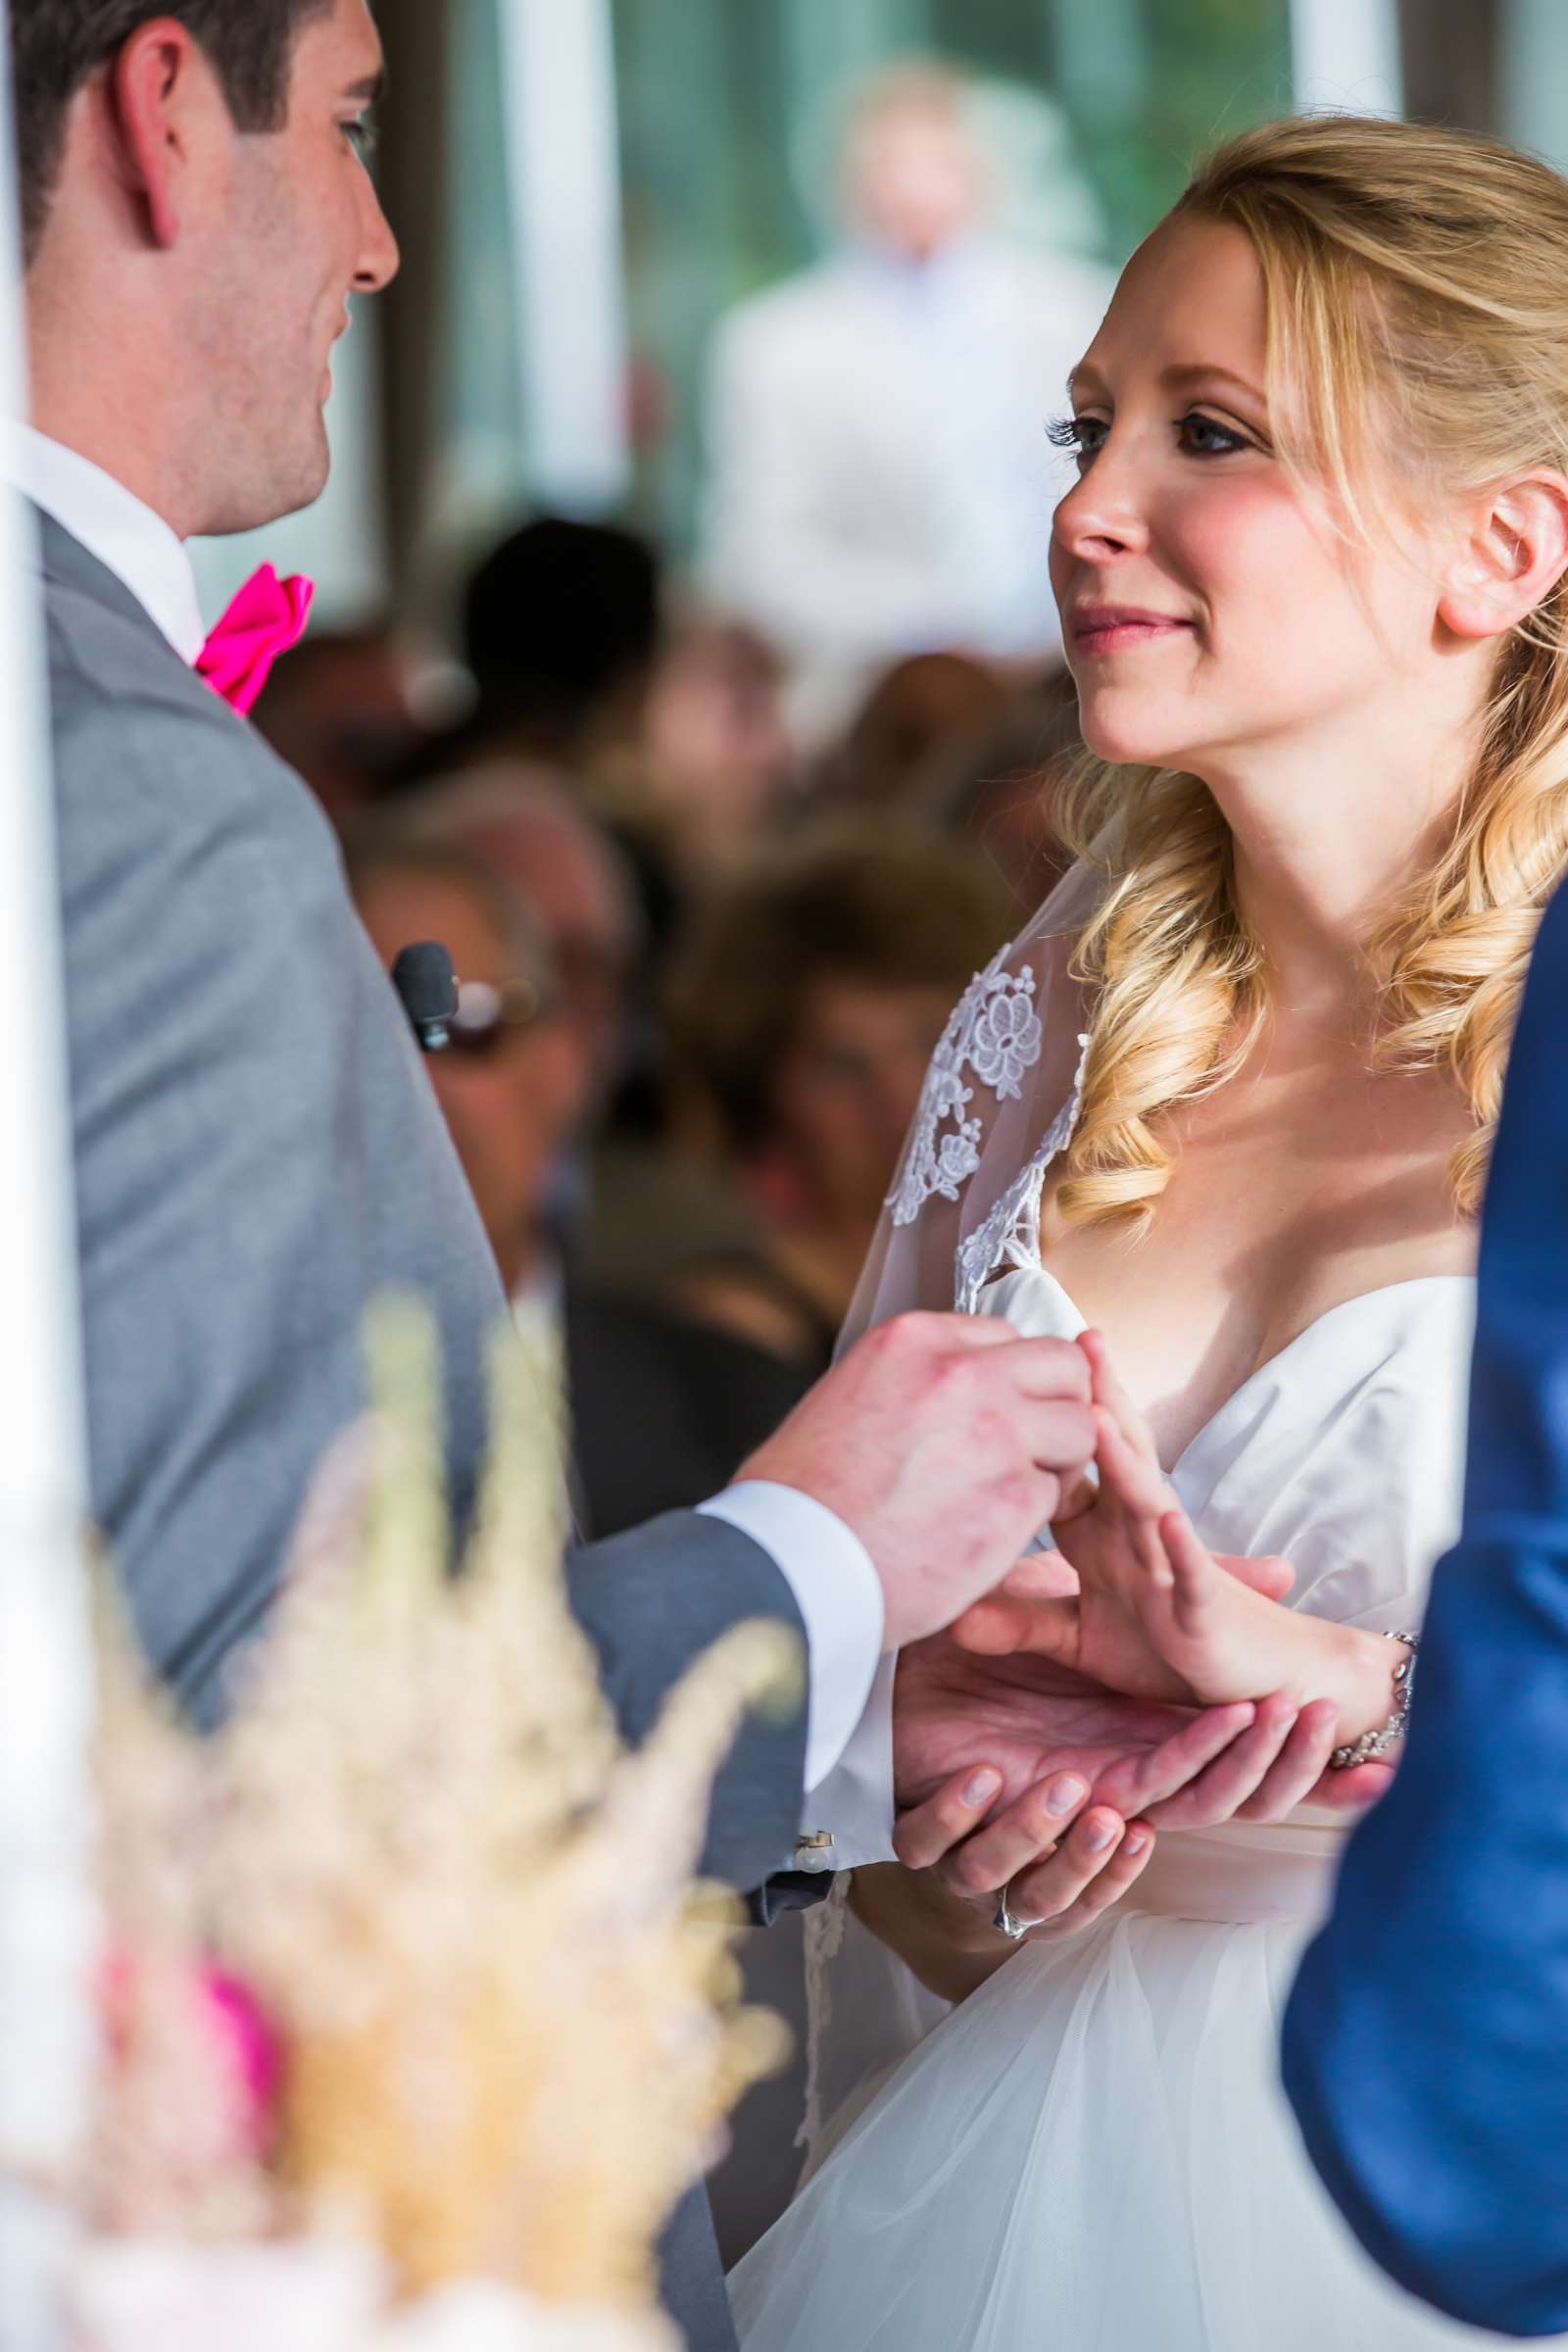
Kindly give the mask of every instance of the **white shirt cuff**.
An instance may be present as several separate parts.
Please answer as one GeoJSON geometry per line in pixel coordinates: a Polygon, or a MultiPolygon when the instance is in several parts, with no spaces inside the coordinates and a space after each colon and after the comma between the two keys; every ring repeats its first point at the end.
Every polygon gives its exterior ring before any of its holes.
{"type": "Polygon", "coordinates": [[[832,1841],[803,1849],[797,1866],[841,1869],[891,1857],[892,1798],[891,1721],[892,1659],[879,1666],[885,1620],[880,1582],[862,1543],[829,1507],[800,1490],[765,1481],[744,1481],[700,1508],[733,1526],[767,1551],[790,1586],[806,1628],[809,1655],[806,1781],[808,1796],[802,1837],[832,1841]]]}

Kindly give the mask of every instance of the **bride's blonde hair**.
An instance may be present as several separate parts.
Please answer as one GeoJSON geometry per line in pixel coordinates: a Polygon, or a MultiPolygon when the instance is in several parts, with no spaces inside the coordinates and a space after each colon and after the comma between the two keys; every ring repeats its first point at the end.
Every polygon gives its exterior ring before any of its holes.
{"type": "MultiPolygon", "coordinates": [[[[1238,223],[1252,241],[1266,281],[1269,407],[1281,459],[1302,480],[1327,481],[1354,534],[1389,527],[1368,502],[1386,449],[1441,497],[1538,464],[1568,470],[1568,181],[1540,162],[1462,131],[1369,119],[1325,116],[1266,124],[1226,145],[1197,176],[1170,217],[1238,223]]],[[[1229,829],[1205,787],[1191,775],[1088,762],[1065,796],[1061,823],[1074,847],[1107,860],[1116,881],[1078,948],[1079,966],[1098,991],[1083,1113],[1056,1206],[1068,1221],[1148,1220],[1173,1165],[1152,1125],[1155,1116],[1215,1088],[1241,1064],[1266,1008],[1267,973],[1234,903],[1229,829]]],[[[1398,899],[1366,946],[1381,991],[1379,1066],[1449,1069],[1477,1122],[1449,1166],[1457,1204],[1473,1212],[1483,1188],[1520,993],[1543,905],[1568,860],[1568,588],[1562,581],[1499,651],[1475,767],[1442,857],[1398,899]]]]}

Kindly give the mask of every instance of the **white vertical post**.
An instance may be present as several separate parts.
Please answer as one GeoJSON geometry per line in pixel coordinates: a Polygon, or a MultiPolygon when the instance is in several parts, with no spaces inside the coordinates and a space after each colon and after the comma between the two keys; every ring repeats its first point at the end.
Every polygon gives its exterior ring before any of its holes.
{"type": "MultiPolygon", "coordinates": [[[[0,491],[0,1299],[4,1299],[5,1348],[0,1374],[0,2163],[50,2171],[75,2152],[88,2112],[94,2045],[90,1982],[96,1929],[90,1887],[92,1667],[83,1546],[85,1478],[59,906],[41,637],[26,510],[0,491]]],[[[4,2352],[53,2352],[59,2338],[55,2286],[70,2226],[50,2201],[10,2184],[0,2189],[0,2345],[4,2352]]],[[[24,386],[6,4],[0,0],[0,432],[24,410],[24,386]]]]}
{"type": "Polygon", "coordinates": [[[1290,0],[1294,100],[1298,111],[1330,108],[1361,114],[1400,116],[1403,106],[1403,78],[1397,0],[1290,0]]]}
{"type": "Polygon", "coordinates": [[[509,175],[517,274],[517,318],[533,488],[539,503],[587,519],[613,509],[628,489],[627,352],[614,52],[610,0],[500,0],[509,175]]]}

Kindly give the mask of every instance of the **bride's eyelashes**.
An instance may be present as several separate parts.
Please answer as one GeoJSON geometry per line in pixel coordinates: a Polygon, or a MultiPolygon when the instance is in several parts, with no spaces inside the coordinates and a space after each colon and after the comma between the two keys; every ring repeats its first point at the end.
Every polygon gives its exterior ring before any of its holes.
{"type": "MultiPolygon", "coordinates": [[[[1249,436],[1201,411],[1194,408],[1173,420],[1173,428],[1183,453],[1201,459],[1226,457],[1257,446],[1249,436]]],[[[1046,424],[1047,439],[1055,447],[1075,454],[1082,467],[1103,447],[1111,427],[1105,419],[1090,416],[1070,415],[1046,424]]]]}

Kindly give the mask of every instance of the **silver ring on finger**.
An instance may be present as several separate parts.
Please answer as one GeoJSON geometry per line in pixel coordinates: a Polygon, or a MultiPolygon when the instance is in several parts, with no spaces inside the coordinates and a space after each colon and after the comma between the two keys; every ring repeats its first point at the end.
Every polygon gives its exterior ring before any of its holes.
{"type": "Polygon", "coordinates": [[[993,1923],[994,1927],[1011,1941],[1020,1941],[1042,1922],[1021,1919],[1014,1915],[1009,1906],[1010,1882],[1001,1889],[998,1906],[993,1923]]]}

